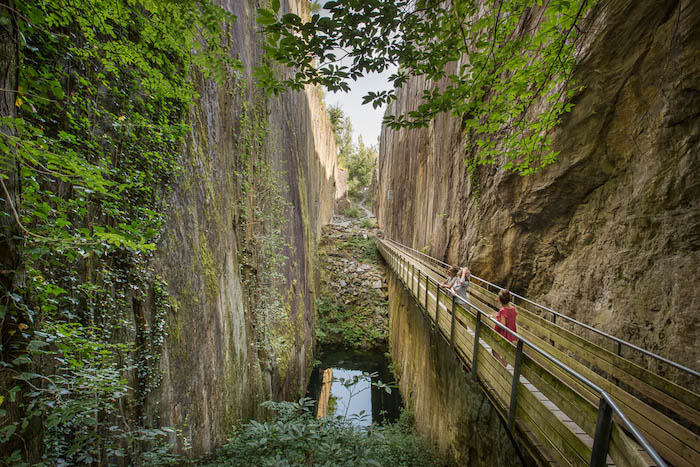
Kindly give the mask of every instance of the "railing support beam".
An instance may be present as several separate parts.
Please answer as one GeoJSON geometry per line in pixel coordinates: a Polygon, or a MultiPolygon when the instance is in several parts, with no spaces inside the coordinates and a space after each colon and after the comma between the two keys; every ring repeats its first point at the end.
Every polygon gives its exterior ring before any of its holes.
{"type": "Polygon", "coordinates": [[[514,364],[512,384],[511,390],[510,403],[508,418],[508,428],[512,432],[514,424],[517,405],[517,392],[520,375],[520,365],[523,352],[523,344],[522,340],[518,340],[514,364]]]}
{"type": "Polygon", "coordinates": [[[477,309],[475,330],[474,337],[474,345],[473,349],[471,371],[472,369],[472,375],[475,380],[477,380],[477,360],[479,345],[479,336],[481,324],[481,311],[477,309]]]}
{"type": "Polygon", "coordinates": [[[415,277],[415,266],[412,262],[411,264],[410,283],[410,287],[408,288],[412,291],[411,292],[415,294],[415,289],[414,285],[415,277]]]}
{"type": "Polygon", "coordinates": [[[591,467],[601,467],[606,465],[606,460],[608,452],[613,420],[613,410],[603,396],[600,401],[593,446],[590,464],[591,467]]]}
{"type": "Polygon", "coordinates": [[[452,298],[451,309],[451,315],[450,336],[450,343],[452,350],[454,350],[454,346],[455,324],[455,298],[453,294],[452,298]]]}
{"type": "Polygon", "coordinates": [[[429,302],[428,286],[429,288],[429,277],[427,273],[426,272],[425,279],[425,311],[429,318],[428,302],[429,302]]]}
{"type": "Polygon", "coordinates": [[[440,302],[440,298],[439,300],[440,294],[439,285],[436,284],[436,298],[435,319],[435,324],[437,325],[438,333],[440,330],[439,320],[440,302]]]}

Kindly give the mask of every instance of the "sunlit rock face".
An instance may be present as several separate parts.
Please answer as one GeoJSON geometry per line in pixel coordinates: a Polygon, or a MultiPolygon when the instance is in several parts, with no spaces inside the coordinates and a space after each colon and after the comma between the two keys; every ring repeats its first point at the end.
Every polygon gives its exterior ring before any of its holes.
{"type": "MultiPolygon", "coordinates": [[[[575,106],[553,134],[554,149],[561,152],[557,163],[534,175],[523,177],[504,172],[496,166],[478,168],[470,179],[463,161],[474,154],[474,146],[460,132],[460,119],[440,116],[425,129],[393,131],[385,127],[381,137],[377,207],[379,222],[389,237],[419,249],[426,247],[431,255],[453,263],[468,263],[476,274],[520,292],[595,326],[692,367],[699,368],[700,349],[695,343],[700,325],[700,267],[700,59],[700,2],[614,0],[601,3],[593,12],[575,76],[582,88],[573,99],[575,106]]],[[[415,78],[401,89],[398,98],[387,111],[397,113],[417,106],[424,91],[434,84],[415,78]]]]}
{"type": "MultiPolygon", "coordinates": [[[[233,424],[261,414],[259,404],[268,399],[303,397],[313,359],[314,297],[317,281],[316,246],[321,226],[331,219],[336,193],[336,141],[321,97],[312,86],[301,92],[287,92],[278,97],[268,97],[254,84],[253,69],[262,59],[259,30],[255,22],[257,1],[227,0],[222,5],[238,17],[231,34],[232,54],[241,58],[245,71],[232,74],[223,86],[194,73],[199,100],[190,112],[192,131],[188,138],[182,162],[183,171],[174,185],[167,228],[158,246],[156,271],[168,284],[170,306],[166,318],[168,332],[161,361],[162,384],[146,398],[146,412],[156,426],[171,426],[182,429],[194,456],[220,445],[233,424]],[[277,300],[267,313],[276,315],[266,322],[252,304],[257,298],[252,280],[266,252],[249,247],[263,232],[278,243],[280,260],[273,272],[280,275],[270,294],[277,300]],[[274,240],[264,224],[275,222],[281,225],[280,239],[274,240]],[[249,160],[267,169],[267,175],[250,176],[249,160]],[[279,216],[269,205],[277,203],[279,216]],[[281,199],[268,194],[277,192],[281,199]],[[258,337],[266,336],[264,345],[258,337]]],[[[299,11],[302,1],[282,2],[284,11],[299,11]]],[[[146,320],[154,320],[152,310],[147,310],[146,320]]]]}

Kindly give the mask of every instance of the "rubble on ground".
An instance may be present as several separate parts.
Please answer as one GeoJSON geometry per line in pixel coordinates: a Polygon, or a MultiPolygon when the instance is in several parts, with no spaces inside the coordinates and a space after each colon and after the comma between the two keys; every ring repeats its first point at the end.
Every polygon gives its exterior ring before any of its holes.
{"type": "Polygon", "coordinates": [[[356,219],[335,215],[331,224],[323,226],[320,247],[321,285],[321,296],[317,304],[318,313],[317,334],[321,345],[332,345],[363,349],[386,345],[388,333],[387,294],[385,267],[376,249],[374,242],[378,229],[366,226],[375,219],[368,217],[371,221],[356,219]]]}

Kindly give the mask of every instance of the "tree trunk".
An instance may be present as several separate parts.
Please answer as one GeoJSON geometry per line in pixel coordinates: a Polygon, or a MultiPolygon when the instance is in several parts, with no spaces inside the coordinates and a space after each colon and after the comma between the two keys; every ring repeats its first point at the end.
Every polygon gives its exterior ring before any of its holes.
{"type": "MultiPolygon", "coordinates": [[[[7,144],[8,136],[13,136],[14,132],[12,128],[0,123],[0,139],[9,149],[0,151],[0,170],[2,174],[0,187],[0,353],[3,361],[11,361],[16,353],[11,340],[20,339],[21,332],[16,331],[22,314],[17,308],[13,296],[21,295],[23,272],[21,231],[16,219],[19,214],[20,189],[19,166],[14,149],[11,144],[7,144]]],[[[18,85],[19,59],[17,18],[13,0],[0,0],[0,117],[15,117],[18,85]]],[[[17,385],[10,370],[5,368],[0,373],[0,395],[5,397],[0,407],[6,412],[0,419],[0,427],[19,423],[23,415],[20,405],[23,398],[21,390],[14,402],[9,400],[8,393],[12,387],[17,385]]],[[[20,436],[16,435],[0,447],[0,459],[18,450],[25,459],[36,443],[32,442],[25,444],[20,436]]]]}
{"type": "MultiPolygon", "coordinates": [[[[20,197],[20,189],[18,164],[10,144],[10,150],[0,153],[0,169],[7,178],[3,177],[0,192],[0,198],[2,202],[2,215],[0,215],[0,287],[2,287],[2,304],[6,306],[7,294],[17,288],[21,275],[20,271],[21,265],[21,233],[15,218],[15,211],[18,215],[18,204],[20,197]]],[[[0,117],[15,117],[18,80],[18,59],[17,28],[13,0],[0,0],[0,117]]],[[[0,123],[0,136],[4,140],[13,134],[13,129],[0,123]]]]}

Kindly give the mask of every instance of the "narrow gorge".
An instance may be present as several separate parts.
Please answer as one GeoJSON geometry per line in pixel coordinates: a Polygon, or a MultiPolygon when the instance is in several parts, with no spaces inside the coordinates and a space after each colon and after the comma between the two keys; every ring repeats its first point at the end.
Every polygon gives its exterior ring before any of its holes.
{"type": "Polygon", "coordinates": [[[248,0],[1,0],[0,5],[0,417],[0,459],[4,465],[394,466],[629,465],[692,467],[700,462],[700,349],[695,343],[700,327],[700,182],[700,2],[683,0],[374,0],[370,1],[248,0]],[[384,116],[377,144],[361,135],[374,112],[384,116]],[[454,266],[466,268],[463,295],[456,292],[454,266]]]}

